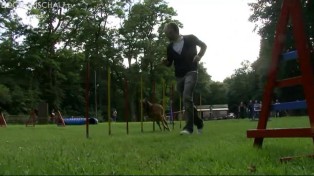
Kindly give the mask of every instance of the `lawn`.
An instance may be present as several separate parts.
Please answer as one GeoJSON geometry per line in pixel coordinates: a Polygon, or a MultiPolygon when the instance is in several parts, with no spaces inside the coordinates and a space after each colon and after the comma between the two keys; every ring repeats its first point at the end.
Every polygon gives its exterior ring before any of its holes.
{"type": "MultiPolygon", "coordinates": [[[[6,128],[0,128],[0,175],[12,174],[16,175],[35,174],[61,175],[68,174],[74,175],[83,174],[93,175],[100,174],[104,175],[113,174],[143,175],[154,174],[180,175],[203,174],[245,174],[249,175],[258,174],[290,174],[314,174],[314,160],[305,158],[297,159],[287,163],[280,163],[279,157],[309,154],[313,152],[313,141],[307,138],[303,139],[298,138],[290,139],[265,139],[263,150],[259,150],[252,147],[253,139],[246,139],[246,130],[256,127],[257,121],[243,120],[231,120],[207,121],[202,135],[180,136],[178,122],[172,132],[152,132],[152,123],[144,123],[144,133],[140,133],[140,123],[130,123],[130,134],[126,135],[124,123],[116,123],[112,125],[112,135],[108,137],[108,124],[106,123],[90,126],[90,139],[85,139],[85,126],[68,126],[64,128],[53,125],[38,125],[34,128],[20,125],[10,125],[6,128]]],[[[272,119],[269,123],[269,127],[309,127],[308,117],[285,117],[287,118],[272,119]]]]}

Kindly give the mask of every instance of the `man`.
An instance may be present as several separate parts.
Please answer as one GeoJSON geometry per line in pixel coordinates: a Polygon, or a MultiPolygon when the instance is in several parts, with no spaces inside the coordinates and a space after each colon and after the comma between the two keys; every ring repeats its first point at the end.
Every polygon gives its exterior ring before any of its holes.
{"type": "Polygon", "coordinates": [[[239,118],[243,119],[244,117],[245,119],[245,106],[243,102],[240,102],[240,104],[238,108],[239,118]]]}
{"type": "Polygon", "coordinates": [[[117,113],[116,109],[113,109],[112,116],[112,121],[116,122],[117,118],[117,113]]]}
{"type": "Polygon", "coordinates": [[[207,47],[206,44],[201,41],[193,35],[180,35],[178,26],[174,23],[170,23],[165,26],[164,32],[170,42],[167,48],[167,59],[162,62],[169,67],[174,63],[176,80],[177,82],[177,89],[183,98],[183,104],[185,108],[184,118],[186,119],[186,124],[184,128],[180,133],[182,135],[189,134],[193,134],[193,123],[197,126],[199,134],[203,128],[203,122],[198,116],[198,114],[193,102],[193,92],[197,82],[198,73],[197,71],[198,63],[201,59],[205,53],[207,47]],[[198,45],[201,49],[199,53],[197,53],[197,47],[198,45]]]}
{"type": "Polygon", "coordinates": [[[254,115],[253,120],[255,120],[255,118],[259,118],[259,116],[261,109],[261,103],[259,103],[256,99],[255,102],[253,106],[254,108],[254,115]]]}
{"type": "Polygon", "coordinates": [[[249,119],[253,119],[254,107],[253,101],[251,100],[250,99],[248,107],[249,115],[249,119]]]}
{"type": "MultiPolygon", "coordinates": [[[[276,118],[280,117],[280,112],[281,111],[277,110],[275,112],[275,117],[278,117],[276,118]]],[[[275,105],[276,105],[280,104],[278,99],[276,99],[275,105]]]]}

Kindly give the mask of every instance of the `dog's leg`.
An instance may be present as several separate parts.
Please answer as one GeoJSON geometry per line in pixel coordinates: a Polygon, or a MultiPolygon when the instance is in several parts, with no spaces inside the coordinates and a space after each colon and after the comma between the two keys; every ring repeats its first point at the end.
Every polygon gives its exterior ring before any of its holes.
{"type": "Polygon", "coordinates": [[[162,129],[160,125],[160,121],[157,120],[156,122],[158,125],[160,129],[161,132],[162,130],[162,129]]]}
{"type": "Polygon", "coordinates": [[[169,132],[170,130],[170,129],[167,122],[165,118],[162,119],[162,120],[164,128],[164,131],[166,128],[169,132]]]}

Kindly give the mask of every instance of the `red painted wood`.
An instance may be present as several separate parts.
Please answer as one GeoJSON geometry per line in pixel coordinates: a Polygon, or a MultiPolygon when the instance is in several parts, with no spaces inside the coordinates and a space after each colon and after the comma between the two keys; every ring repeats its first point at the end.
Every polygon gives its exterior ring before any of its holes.
{"type": "Polygon", "coordinates": [[[6,121],[4,117],[3,113],[0,113],[0,127],[6,127],[7,126],[6,121]]]}
{"type": "Polygon", "coordinates": [[[250,138],[275,138],[300,137],[314,137],[314,131],[310,128],[293,128],[291,129],[266,129],[248,130],[247,133],[247,137],[250,138]]]}
{"type": "MultiPolygon", "coordinates": [[[[286,36],[287,26],[289,18],[289,1],[285,0],[283,3],[282,9],[276,31],[275,38],[275,42],[273,47],[272,58],[272,59],[268,75],[269,75],[264,91],[262,103],[262,107],[257,129],[266,129],[267,125],[268,115],[269,115],[271,102],[272,101],[273,89],[275,88],[277,72],[278,72],[278,66],[280,61],[280,57],[282,53],[283,47],[283,43],[285,39],[286,36]]],[[[261,137],[259,138],[255,138],[254,143],[255,146],[261,147],[263,143],[263,138],[261,137]]]]}
{"type": "Polygon", "coordinates": [[[314,129],[314,84],[313,69],[312,69],[310,48],[309,44],[308,39],[305,34],[305,30],[303,22],[302,13],[302,6],[300,1],[293,0],[293,5],[292,3],[293,8],[291,8],[292,14],[291,13],[293,28],[293,32],[296,44],[296,48],[298,52],[299,58],[299,63],[301,71],[304,92],[307,103],[309,119],[310,119],[310,124],[312,129],[314,129]]]}
{"type": "Polygon", "coordinates": [[[302,77],[300,76],[292,78],[281,80],[276,82],[276,87],[289,87],[302,84],[302,77]]]}
{"type": "Polygon", "coordinates": [[[268,79],[263,96],[262,107],[257,129],[258,130],[248,130],[246,135],[250,138],[255,138],[254,145],[258,147],[262,146],[264,138],[269,137],[279,138],[284,137],[310,137],[314,139],[314,134],[313,136],[314,128],[314,82],[313,71],[310,58],[311,56],[309,43],[305,33],[304,25],[302,19],[302,6],[300,0],[284,0],[283,2],[282,9],[276,31],[274,46],[273,45],[272,59],[268,75],[268,79]],[[268,118],[270,110],[273,91],[275,87],[284,87],[291,86],[301,84],[303,87],[307,104],[311,128],[287,129],[268,129],[266,130],[268,118]],[[287,25],[290,17],[291,17],[294,38],[296,43],[296,50],[298,53],[301,72],[301,76],[279,81],[276,81],[277,71],[278,73],[279,62],[286,36],[287,25]]]}

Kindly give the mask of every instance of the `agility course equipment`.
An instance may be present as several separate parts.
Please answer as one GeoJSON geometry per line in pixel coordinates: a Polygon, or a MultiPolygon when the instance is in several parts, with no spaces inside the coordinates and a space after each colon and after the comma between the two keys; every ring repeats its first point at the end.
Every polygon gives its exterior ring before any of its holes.
{"type": "Polygon", "coordinates": [[[181,130],[182,128],[182,98],[180,95],[180,101],[179,105],[180,103],[180,107],[179,110],[180,108],[179,119],[179,125],[181,130]]]}
{"type": "Polygon", "coordinates": [[[129,110],[130,112],[129,108],[129,104],[128,91],[128,82],[125,78],[124,82],[125,80],[125,91],[124,89],[125,95],[125,112],[126,128],[126,133],[129,134],[129,110]]]}
{"type": "Polygon", "coordinates": [[[258,147],[262,147],[264,138],[273,138],[296,137],[306,137],[314,139],[314,86],[313,68],[311,66],[311,58],[308,39],[305,34],[304,25],[302,19],[302,8],[300,0],[284,0],[278,24],[277,25],[275,40],[273,48],[272,58],[270,68],[268,75],[268,80],[264,92],[263,99],[263,103],[257,129],[247,131],[247,138],[254,138],[254,146],[258,147]],[[301,109],[307,108],[310,124],[310,128],[279,129],[266,129],[270,110],[280,110],[301,109]],[[271,105],[272,96],[274,88],[278,87],[279,88],[293,86],[302,85],[304,92],[305,100],[271,105]],[[280,61],[289,61],[287,60],[298,59],[301,72],[301,76],[277,81],[276,78],[280,64],[280,61]],[[296,44],[296,51],[294,51],[282,54],[284,43],[284,39],[287,33],[287,26],[291,18],[293,33],[296,44]]]}
{"type": "Polygon", "coordinates": [[[166,94],[165,80],[163,78],[162,83],[162,103],[163,109],[164,113],[163,111],[164,116],[166,116],[165,110],[166,104],[165,94],[166,94]]]}
{"type": "Polygon", "coordinates": [[[31,110],[29,118],[26,122],[26,124],[25,122],[26,127],[33,126],[31,127],[35,127],[36,122],[37,118],[37,112],[38,114],[37,110],[33,109],[34,110],[31,110]]]}
{"type": "MultiPolygon", "coordinates": [[[[152,92],[152,97],[153,95],[152,100],[154,102],[156,102],[156,88],[155,90],[156,86],[156,82],[154,81],[153,80],[153,84],[152,87],[153,85],[152,92]]],[[[155,121],[153,121],[153,131],[155,131],[155,121]]]]}
{"type": "Polygon", "coordinates": [[[64,121],[66,125],[85,125],[86,123],[86,119],[84,118],[65,118],[64,121]]]}
{"type": "Polygon", "coordinates": [[[108,123],[109,127],[108,134],[111,135],[111,105],[110,107],[111,103],[111,95],[110,97],[111,93],[110,95],[111,91],[110,89],[111,87],[111,70],[109,66],[108,67],[108,76],[107,74],[108,78],[108,85],[107,83],[108,87],[108,104],[107,108],[108,106],[107,112],[108,110],[107,114],[108,112],[108,123]]]}
{"type": "MultiPolygon", "coordinates": [[[[86,118],[84,117],[73,117],[69,118],[65,118],[64,121],[65,125],[85,125],[86,123],[86,118]]],[[[98,124],[98,122],[97,118],[89,118],[88,123],[91,124],[98,124]]]]}
{"type": "Polygon", "coordinates": [[[89,90],[90,74],[90,65],[89,60],[86,65],[86,80],[85,97],[85,118],[87,123],[86,124],[86,138],[89,138],[89,125],[88,121],[89,117],[89,90]]]}
{"type": "Polygon", "coordinates": [[[142,104],[143,98],[143,77],[141,74],[141,77],[140,88],[141,86],[140,91],[141,91],[140,96],[141,97],[140,100],[140,111],[141,125],[141,132],[143,133],[144,132],[143,125],[143,102],[142,104]]]}
{"type": "MultiPolygon", "coordinates": [[[[86,64],[86,76],[85,99],[85,119],[74,119],[68,118],[64,119],[65,126],[66,125],[70,124],[71,125],[86,124],[86,137],[89,138],[89,125],[90,121],[87,119],[90,119],[89,114],[90,92],[90,64],[88,61],[86,64]]],[[[107,70],[107,96],[108,94],[107,103],[107,108],[108,130],[108,134],[111,135],[112,134],[111,121],[111,69],[108,65],[107,70]]],[[[124,113],[126,125],[126,133],[129,134],[129,114],[130,110],[129,103],[128,86],[128,82],[127,78],[124,78],[124,97],[125,109],[124,113]]],[[[165,108],[166,104],[166,81],[162,79],[162,103],[165,108]]],[[[140,114],[141,128],[141,132],[144,132],[144,112],[143,105],[140,100],[140,114]]],[[[144,89],[143,80],[143,75],[141,75],[140,84],[140,99],[143,100],[143,93],[144,89]]],[[[170,88],[171,94],[170,108],[171,112],[171,121],[174,121],[172,109],[173,89],[173,84],[170,88]]],[[[152,101],[156,103],[155,92],[155,81],[153,81],[152,88],[152,101]]],[[[153,121],[153,131],[155,131],[155,121],[153,121]]]]}
{"type": "Polygon", "coordinates": [[[56,123],[58,125],[56,126],[65,127],[65,123],[60,111],[58,109],[56,113],[57,113],[56,123]]]}
{"type": "Polygon", "coordinates": [[[174,85],[172,82],[171,86],[171,90],[170,101],[170,121],[172,124],[172,128],[174,131],[174,121],[173,106],[173,102],[174,98],[173,100],[174,92],[174,85]]]}
{"type": "Polygon", "coordinates": [[[2,112],[0,112],[0,127],[6,127],[7,125],[6,121],[2,112]]]}

